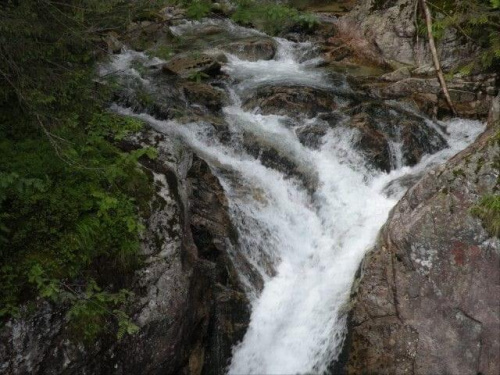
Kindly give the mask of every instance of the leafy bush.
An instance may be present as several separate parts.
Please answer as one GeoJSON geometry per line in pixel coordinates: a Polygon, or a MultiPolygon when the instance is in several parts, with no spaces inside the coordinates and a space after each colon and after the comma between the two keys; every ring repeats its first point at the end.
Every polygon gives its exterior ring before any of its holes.
{"type": "Polygon", "coordinates": [[[152,149],[141,149],[125,154],[115,144],[128,134],[141,128],[143,124],[136,120],[108,113],[105,109],[109,91],[94,82],[95,63],[103,56],[103,41],[108,31],[122,29],[137,16],[145,17],[154,13],[151,1],[101,0],[38,1],[20,0],[1,2],[0,7],[0,304],[0,318],[19,315],[21,305],[37,297],[67,306],[72,324],[79,337],[88,339],[111,327],[116,328],[119,337],[136,329],[125,313],[126,303],[131,294],[126,290],[127,282],[140,261],[138,254],[140,234],[142,230],[140,215],[147,215],[152,189],[150,178],[139,168],[138,159],[156,156],[152,149]]]}
{"type": "MultiPolygon", "coordinates": [[[[131,153],[123,153],[110,143],[107,138],[119,139],[125,136],[127,127],[133,131],[143,124],[103,112],[96,114],[86,129],[76,136],[65,135],[64,139],[72,145],[60,150],[59,156],[51,143],[43,134],[34,135],[23,140],[14,141],[1,132],[0,152],[5,160],[0,167],[0,204],[3,214],[0,220],[2,239],[0,254],[0,299],[3,303],[0,315],[16,315],[20,304],[30,297],[39,296],[57,302],[77,303],[88,283],[100,282],[105,286],[110,279],[108,272],[124,275],[110,278],[117,288],[125,285],[124,278],[138,263],[139,235],[142,229],[138,215],[141,208],[145,213],[152,191],[150,180],[138,167],[137,160],[144,156],[155,157],[150,149],[137,150],[131,153]]],[[[106,304],[122,291],[107,288],[107,299],[100,301],[102,310],[107,311],[106,304]]]]}

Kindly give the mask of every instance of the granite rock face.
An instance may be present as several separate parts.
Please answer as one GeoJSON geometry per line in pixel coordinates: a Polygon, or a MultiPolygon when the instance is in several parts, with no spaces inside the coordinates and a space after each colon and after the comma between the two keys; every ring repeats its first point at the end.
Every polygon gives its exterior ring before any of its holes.
{"type": "MultiPolygon", "coordinates": [[[[344,34],[350,42],[349,47],[361,54],[371,57],[376,61],[381,61],[394,67],[405,65],[410,65],[427,71],[432,70],[432,59],[425,38],[416,38],[417,33],[415,20],[418,16],[416,2],[412,0],[391,0],[385,1],[375,0],[359,1],[359,6],[340,19],[338,26],[339,33],[344,34]]],[[[465,43],[462,37],[450,29],[440,41],[437,47],[441,63],[444,70],[454,67],[459,63],[463,64],[471,61],[475,55],[476,50],[472,45],[465,43]]]]}
{"type": "MultiPolygon", "coordinates": [[[[367,79],[360,79],[365,90],[375,96],[390,99],[405,99],[433,118],[440,118],[453,115],[449,109],[436,76],[427,40],[418,36],[416,22],[421,15],[415,1],[411,0],[367,0],[358,2],[358,6],[344,16],[334,22],[335,30],[329,36],[325,36],[323,44],[324,58],[332,64],[377,66],[391,71],[380,78],[373,76],[367,79]]],[[[492,99],[498,94],[498,73],[481,74],[476,73],[466,76],[462,76],[455,74],[453,78],[447,78],[447,85],[456,110],[461,117],[486,118],[492,99]]],[[[442,69],[446,72],[452,72],[480,58],[481,51],[453,29],[449,27],[436,45],[442,69]]]]}
{"type": "Polygon", "coordinates": [[[392,212],[373,251],[366,257],[361,268],[361,277],[356,281],[354,291],[354,305],[349,318],[349,332],[341,358],[345,366],[342,372],[350,374],[498,374],[500,370],[500,266],[500,240],[487,232],[479,219],[472,214],[471,210],[485,194],[499,194],[499,162],[500,148],[498,137],[500,126],[497,119],[473,145],[453,158],[445,165],[431,171],[408,191],[392,212]]]}

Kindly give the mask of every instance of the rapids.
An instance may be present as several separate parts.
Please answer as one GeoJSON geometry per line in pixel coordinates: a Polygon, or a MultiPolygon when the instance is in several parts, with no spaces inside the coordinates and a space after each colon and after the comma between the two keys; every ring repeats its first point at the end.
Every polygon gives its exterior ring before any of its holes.
{"type": "MultiPolygon", "coordinates": [[[[287,374],[324,373],[338,356],[346,331],[346,315],[352,282],[363,257],[373,244],[391,209],[405,192],[407,185],[402,182],[444,162],[472,142],[485,128],[481,123],[459,119],[437,124],[429,120],[425,124],[439,130],[449,147],[424,157],[416,166],[404,166],[400,142],[390,143],[392,170],[387,173],[371,167],[360,152],[352,146],[358,134],[346,125],[330,128],[317,148],[310,148],[300,142],[297,133],[302,127],[320,120],[301,116],[262,115],[258,110],[244,110],[241,97],[250,95],[259,87],[273,85],[297,85],[331,90],[340,95],[351,91],[345,80],[334,79],[318,65],[318,60],[312,53],[314,45],[277,39],[278,51],[274,60],[250,62],[226,53],[228,61],[223,70],[229,77],[226,89],[231,102],[222,110],[230,132],[229,139],[220,140],[209,123],[201,121],[181,125],[175,121],[161,121],[146,113],[137,113],[128,108],[113,106],[115,111],[136,116],[149,122],[156,130],[180,139],[207,161],[220,180],[229,200],[231,218],[239,233],[239,244],[232,251],[242,253],[264,281],[263,288],[258,287],[241,269],[240,277],[252,302],[251,322],[243,341],[234,347],[232,360],[228,368],[228,374],[287,374]],[[284,155],[296,165],[302,179],[264,164],[260,156],[250,155],[242,141],[246,135],[284,155]]],[[[129,63],[138,52],[124,51],[107,70],[120,70],[124,74],[136,74],[129,63]]],[[[198,24],[192,23],[174,29],[177,34],[187,33],[198,24]]],[[[234,27],[234,33],[240,31],[245,29],[234,27]]]]}

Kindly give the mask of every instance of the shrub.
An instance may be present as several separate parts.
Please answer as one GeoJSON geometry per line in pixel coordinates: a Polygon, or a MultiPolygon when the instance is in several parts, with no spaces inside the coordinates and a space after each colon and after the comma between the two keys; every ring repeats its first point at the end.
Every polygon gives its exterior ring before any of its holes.
{"type": "Polygon", "coordinates": [[[127,280],[140,261],[138,254],[140,233],[142,229],[140,214],[147,212],[149,200],[153,192],[150,178],[139,168],[138,161],[140,157],[155,157],[151,149],[143,149],[125,153],[116,147],[117,141],[142,127],[142,122],[106,112],[108,91],[94,82],[95,64],[102,56],[103,39],[108,31],[124,28],[137,14],[141,17],[152,13],[149,1],[101,0],[38,1],[20,0],[1,2],[0,8],[0,317],[6,318],[20,314],[20,306],[38,297],[52,302],[65,304],[69,310],[68,316],[83,338],[93,337],[106,328],[114,327],[119,335],[136,330],[125,313],[130,292],[126,291],[127,280]]]}

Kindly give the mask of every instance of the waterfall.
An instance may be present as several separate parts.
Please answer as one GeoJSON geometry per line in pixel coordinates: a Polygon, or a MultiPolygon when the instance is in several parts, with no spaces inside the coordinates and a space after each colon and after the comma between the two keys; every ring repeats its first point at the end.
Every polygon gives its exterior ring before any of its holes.
{"type": "MultiPolygon", "coordinates": [[[[459,118],[439,125],[449,146],[431,155],[424,156],[418,164],[411,167],[404,165],[400,142],[390,142],[393,169],[387,173],[371,167],[354,145],[359,133],[347,126],[330,127],[317,147],[309,147],[300,141],[297,131],[306,125],[319,123],[322,119],[299,116],[263,114],[257,109],[244,109],[243,100],[260,87],[272,85],[302,86],[330,90],[340,95],[351,91],[345,80],[334,80],[317,65],[317,59],[307,57],[313,45],[277,39],[278,52],[274,60],[249,62],[227,53],[228,62],[223,69],[229,77],[228,92],[232,102],[222,110],[230,132],[230,139],[221,140],[215,135],[211,124],[201,121],[181,125],[174,121],[161,121],[145,113],[137,114],[126,108],[115,106],[114,110],[143,118],[157,130],[179,138],[207,161],[220,180],[228,197],[232,220],[239,233],[238,250],[264,279],[263,289],[257,286],[241,271],[240,276],[252,301],[251,321],[243,341],[234,347],[232,360],[228,369],[229,374],[285,374],[324,373],[338,355],[345,335],[347,305],[354,276],[364,255],[374,243],[378,232],[386,220],[391,209],[405,192],[405,184],[398,181],[409,176],[416,176],[431,167],[440,164],[472,142],[484,128],[483,124],[459,118]],[[262,153],[250,153],[245,141],[248,136],[263,149],[271,149],[295,166],[295,174],[267,165],[262,153]]],[[[121,70],[128,59],[122,57],[118,59],[121,70]]]]}

